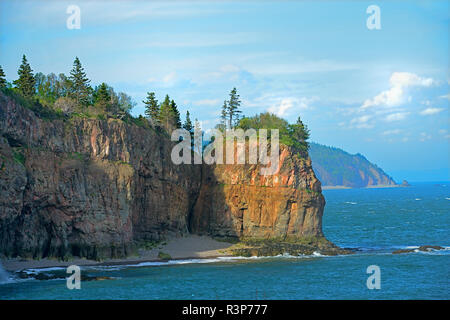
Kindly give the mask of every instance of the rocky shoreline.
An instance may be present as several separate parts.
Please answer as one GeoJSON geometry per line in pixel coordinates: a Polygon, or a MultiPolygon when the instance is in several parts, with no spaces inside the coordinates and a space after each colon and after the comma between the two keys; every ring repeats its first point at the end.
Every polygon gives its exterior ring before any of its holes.
{"type": "Polygon", "coordinates": [[[308,255],[318,254],[316,255],[330,256],[352,254],[355,252],[354,250],[341,248],[333,244],[324,237],[309,237],[311,238],[289,239],[242,239],[234,246],[227,249],[227,252],[234,256],[241,256],[245,257],[258,256],[258,257],[267,256],[289,255],[293,256],[308,255]]]}

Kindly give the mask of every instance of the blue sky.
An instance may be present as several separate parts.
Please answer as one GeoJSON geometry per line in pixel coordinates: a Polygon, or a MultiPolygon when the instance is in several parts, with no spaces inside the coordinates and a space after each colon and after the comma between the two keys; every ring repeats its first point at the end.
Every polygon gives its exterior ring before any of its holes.
{"type": "Polygon", "coordinates": [[[176,101],[183,116],[188,109],[208,129],[218,122],[221,105],[234,85],[241,95],[243,113],[250,116],[260,112],[271,111],[293,122],[299,115],[310,128],[312,141],[343,148],[350,153],[360,152],[398,180],[407,179],[413,181],[450,180],[449,159],[449,1],[275,1],[226,2],[222,1],[199,2],[177,1],[74,1],[0,1],[0,63],[10,81],[16,79],[22,54],[26,54],[34,72],[69,73],[75,56],[79,57],[93,85],[104,82],[132,96],[137,103],[133,115],[143,113],[143,100],[147,91],[154,91],[161,101],[167,92],[176,101]],[[367,6],[377,4],[381,11],[381,30],[369,30],[366,26],[367,6]],[[79,5],[81,12],[81,29],[68,29],[66,8],[71,4],[79,5]]]}

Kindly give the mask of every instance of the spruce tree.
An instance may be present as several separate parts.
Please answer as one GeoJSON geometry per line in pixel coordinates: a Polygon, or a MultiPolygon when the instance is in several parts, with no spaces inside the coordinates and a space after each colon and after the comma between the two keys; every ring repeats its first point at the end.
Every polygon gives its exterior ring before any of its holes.
{"type": "Polygon", "coordinates": [[[76,100],[78,104],[84,105],[88,105],[90,101],[90,96],[92,89],[89,84],[90,80],[88,79],[84,70],[78,57],[76,57],[74,61],[73,68],[70,73],[69,79],[72,84],[71,92],[71,96],[76,100]]]}
{"type": "Polygon", "coordinates": [[[152,120],[154,124],[158,124],[159,122],[159,108],[157,99],[155,97],[155,93],[153,92],[148,92],[147,95],[147,99],[143,102],[145,106],[145,115],[152,120]]]}
{"type": "Polygon", "coordinates": [[[228,117],[228,105],[226,99],[222,107],[221,116],[221,125],[219,127],[224,129],[225,131],[227,127],[228,117]]]}
{"type": "Polygon", "coordinates": [[[159,111],[161,125],[162,124],[165,128],[168,132],[169,131],[172,117],[172,111],[170,98],[167,94],[163,102],[161,103],[159,111]]]}
{"type": "Polygon", "coordinates": [[[193,131],[193,126],[190,118],[190,114],[188,110],[186,113],[186,119],[183,125],[183,128],[191,133],[191,136],[193,131]]]}
{"type": "Polygon", "coordinates": [[[97,87],[94,95],[95,101],[95,105],[103,111],[106,112],[111,102],[111,96],[109,91],[109,87],[104,83],[103,83],[97,87]]]}
{"type": "Polygon", "coordinates": [[[172,100],[170,105],[171,109],[171,120],[172,124],[176,129],[181,128],[181,121],[180,114],[178,110],[177,106],[174,100],[172,100]]]}
{"type": "Polygon", "coordinates": [[[35,79],[33,75],[32,70],[27,60],[25,55],[23,55],[22,62],[20,66],[18,71],[19,79],[15,80],[14,83],[15,85],[22,94],[26,97],[30,97],[34,95],[35,91],[35,79]]]}
{"type": "Polygon", "coordinates": [[[7,80],[6,82],[5,74],[1,66],[0,67],[0,88],[6,88],[7,86],[7,80]]]}
{"type": "Polygon", "coordinates": [[[228,107],[227,109],[228,113],[229,125],[230,129],[234,127],[239,121],[239,115],[241,112],[239,109],[241,102],[239,99],[240,96],[237,93],[237,89],[234,87],[230,93],[230,98],[228,102],[228,107]]]}
{"type": "Polygon", "coordinates": [[[292,137],[294,146],[298,148],[303,151],[307,151],[309,147],[309,144],[307,140],[309,139],[310,135],[309,129],[308,129],[306,125],[302,122],[300,117],[298,117],[297,122],[294,124],[289,125],[289,135],[292,137]]]}
{"type": "Polygon", "coordinates": [[[188,110],[186,113],[186,117],[185,121],[183,125],[183,129],[187,130],[189,132],[191,139],[191,143],[192,145],[194,141],[193,140],[194,131],[192,130],[194,129],[193,126],[192,122],[190,118],[190,114],[188,110]]]}

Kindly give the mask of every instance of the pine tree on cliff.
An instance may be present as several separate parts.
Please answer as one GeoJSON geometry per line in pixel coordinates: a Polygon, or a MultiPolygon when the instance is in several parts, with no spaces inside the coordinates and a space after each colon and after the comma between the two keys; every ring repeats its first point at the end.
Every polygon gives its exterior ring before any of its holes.
{"type": "Polygon", "coordinates": [[[19,79],[15,80],[13,83],[24,96],[29,97],[33,96],[35,93],[35,79],[30,66],[27,60],[25,55],[23,55],[22,62],[20,66],[18,71],[19,79]]]}
{"type": "Polygon", "coordinates": [[[224,101],[224,106],[223,104],[221,115],[221,127],[223,127],[231,129],[235,127],[239,122],[239,115],[241,112],[239,109],[241,102],[237,93],[237,89],[234,87],[230,93],[230,98],[228,101],[224,101]]]}
{"type": "Polygon", "coordinates": [[[222,107],[221,116],[221,122],[219,126],[218,127],[219,129],[223,128],[222,129],[226,130],[227,126],[228,118],[228,105],[226,99],[222,107]]]}
{"type": "Polygon", "coordinates": [[[230,93],[230,98],[228,102],[228,109],[227,107],[228,112],[229,126],[231,128],[235,127],[238,124],[239,120],[239,115],[241,112],[239,109],[241,102],[239,99],[240,96],[237,93],[237,89],[234,87],[230,93]]]}
{"type": "Polygon", "coordinates": [[[309,138],[310,134],[309,130],[306,125],[302,122],[300,117],[298,117],[297,121],[295,124],[289,125],[289,133],[292,138],[294,142],[294,146],[298,147],[299,149],[303,151],[307,151],[309,147],[309,143],[307,141],[309,138]]]}
{"type": "Polygon", "coordinates": [[[160,119],[161,124],[164,126],[167,131],[169,131],[171,122],[171,110],[172,110],[171,106],[170,97],[166,94],[164,101],[161,103],[159,111],[160,119]]]}
{"type": "Polygon", "coordinates": [[[5,74],[1,66],[0,67],[0,88],[6,88],[7,86],[7,80],[6,82],[5,74]]]}
{"type": "Polygon", "coordinates": [[[170,105],[171,109],[172,124],[177,128],[177,129],[182,127],[181,125],[181,121],[180,114],[178,110],[177,106],[174,100],[172,100],[170,105]]]}
{"type": "Polygon", "coordinates": [[[186,119],[183,125],[183,129],[187,130],[190,134],[191,140],[191,144],[193,144],[193,134],[194,134],[192,122],[190,118],[190,114],[188,110],[186,113],[186,119]]]}
{"type": "Polygon", "coordinates": [[[186,113],[186,119],[183,125],[183,128],[188,131],[192,134],[193,130],[193,127],[192,122],[190,118],[190,114],[188,110],[186,113]]]}
{"type": "Polygon", "coordinates": [[[111,102],[111,97],[108,86],[104,83],[103,83],[97,87],[95,92],[94,95],[94,102],[96,107],[101,109],[104,112],[106,112],[111,102]]]}
{"type": "Polygon", "coordinates": [[[148,92],[147,95],[147,99],[143,101],[143,102],[145,106],[145,112],[144,112],[147,117],[151,119],[154,124],[159,124],[159,108],[157,99],[155,97],[155,93],[153,92],[148,92]]]}
{"type": "Polygon", "coordinates": [[[77,102],[77,103],[85,106],[89,104],[90,100],[90,97],[92,89],[89,84],[90,80],[88,79],[84,70],[78,57],[76,57],[74,61],[73,68],[70,73],[69,79],[72,83],[71,91],[71,95],[77,102]]]}

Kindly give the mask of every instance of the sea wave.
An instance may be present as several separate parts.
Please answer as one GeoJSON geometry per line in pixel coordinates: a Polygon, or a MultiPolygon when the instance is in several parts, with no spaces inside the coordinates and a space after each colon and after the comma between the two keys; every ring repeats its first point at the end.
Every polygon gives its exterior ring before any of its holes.
{"type": "MultiPolygon", "coordinates": [[[[178,265],[193,264],[202,264],[217,263],[259,260],[282,259],[298,259],[327,258],[347,256],[349,255],[340,255],[332,256],[324,255],[317,251],[315,251],[310,255],[291,255],[287,253],[274,256],[253,256],[249,257],[239,256],[224,256],[212,258],[179,259],[164,261],[147,261],[136,263],[116,265],[79,266],[82,270],[105,271],[119,271],[128,268],[152,267],[178,265]]],[[[442,255],[446,255],[450,254],[450,246],[445,246],[440,250],[420,251],[418,245],[399,245],[395,246],[376,246],[354,247],[347,247],[356,251],[355,254],[374,254],[379,255],[392,254],[393,251],[403,249],[414,250],[410,252],[410,254],[414,254],[418,253],[423,254],[442,255]]],[[[64,267],[50,267],[48,268],[32,268],[23,270],[21,271],[31,275],[41,273],[51,273],[57,271],[61,271],[67,269],[64,267]]],[[[14,281],[13,277],[10,281],[14,281]]]]}

